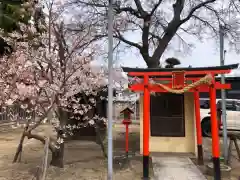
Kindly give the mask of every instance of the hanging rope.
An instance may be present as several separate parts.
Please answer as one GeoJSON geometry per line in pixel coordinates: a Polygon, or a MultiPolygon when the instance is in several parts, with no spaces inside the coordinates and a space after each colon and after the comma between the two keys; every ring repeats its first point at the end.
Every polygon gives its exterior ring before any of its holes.
{"type": "Polygon", "coordinates": [[[191,84],[190,84],[182,89],[175,89],[169,88],[169,87],[159,83],[153,83],[159,86],[165,90],[171,93],[178,94],[182,94],[189,91],[191,89],[200,86],[198,85],[206,84],[211,85],[212,83],[213,78],[211,74],[207,74],[206,76],[191,84]]]}

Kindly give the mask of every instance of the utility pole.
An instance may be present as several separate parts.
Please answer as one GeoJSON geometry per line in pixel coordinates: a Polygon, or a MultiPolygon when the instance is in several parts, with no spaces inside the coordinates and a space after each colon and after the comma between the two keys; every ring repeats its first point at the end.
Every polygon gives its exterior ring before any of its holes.
{"type": "Polygon", "coordinates": [[[113,71],[112,73],[113,67],[113,0],[109,0],[108,13],[107,12],[108,18],[108,176],[108,180],[112,180],[113,178],[113,140],[112,136],[113,116],[113,71]]]}
{"type": "MultiPolygon", "coordinates": [[[[222,101],[221,105],[222,113],[222,117],[221,117],[223,125],[223,148],[224,163],[227,164],[228,152],[228,141],[227,130],[226,113],[226,103],[225,99],[226,99],[225,89],[222,89],[221,92],[221,97],[222,101]]],[[[221,25],[219,25],[220,44],[220,65],[223,66],[224,64],[224,54],[225,56],[224,47],[224,35],[225,27],[221,25]]],[[[225,77],[223,73],[221,76],[221,83],[224,84],[225,84],[225,77]]]]}

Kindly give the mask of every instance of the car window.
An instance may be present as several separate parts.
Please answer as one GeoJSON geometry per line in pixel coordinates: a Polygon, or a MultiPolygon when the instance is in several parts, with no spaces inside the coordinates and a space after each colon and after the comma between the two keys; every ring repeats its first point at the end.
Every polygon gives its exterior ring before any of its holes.
{"type": "Polygon", "coordinates": [[[240,102],[238,100],[236,103],[236,110],[239,111],[240,111],[240,102]]]}
{"type": "Polygon", "coordinates": [[[200,99],[200,108],[203,109],[209,109],[209,100],[205,99],[200,99]]]}
{"type": "Polygon", "coordinates": [[[222,104],[222,101],[220,99],[217,103],[217,108],[221,108],[222,104]]]}
{"type": "Polygon", "coordinates": [[[206,100],[200,100],[200,106],[204,105],[205,101],[206,100]]]}
{"type": "Polygon", "coordinates": [[[226,110],[236,111],[236,102],[234,101],[229,101],[231,100],[227,101],[226,106],[226,110]]]}
{"type": "MultiPolygon", "coordinates": [[[[236,111],[237,109],[236,101],[232,100],[226,100],[226,110],[232,111],[236,111]]],[[[217,108],[221,108],[222,104],[222,102],[220,99],[217,104],[217,108]]]]}

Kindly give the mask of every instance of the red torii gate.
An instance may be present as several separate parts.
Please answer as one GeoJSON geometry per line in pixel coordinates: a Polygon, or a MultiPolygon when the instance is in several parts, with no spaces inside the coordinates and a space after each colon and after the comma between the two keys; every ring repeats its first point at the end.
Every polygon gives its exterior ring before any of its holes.
{"type": "Polygon", "coordinates": [[[238,64],[230,64],[232,65],[218,66],[212,67],[190,68],[136,68],[122,67],[123,71],[127,73],[129,77],[135,77],[142,78],[143,82],[133,84],[129,84],[129,88],[133,91],[144,91],[143,106],[143,178],[148,180],[149,176],[149,145],[150,123],[150,91],[159,92],[170,92],[164,88],[156,84],[152,84],[149,82],[150,78],[157,80],[169,81],[169,83],[164,85],[165,87],[173,89],[182,89],[188,86],[186,83],[188,81],[196,82],[207,75],[211,75],[212,79],[210,84],[202,84],[188,90],[188,92],[193,92],[194,94],[195,113],[196,123],[197,140],[198,156],[198,161],[201,165],[203,162],[202,135],[201,129],[200,108],[199,96],[199,92],[209,92],[210,98],[211,125],[212,139],[212,159],[214,167],[214,180],[221,180],[220,163],[219,157],[220,155],[218,125],[216,107],[216,89],[230,89],[232,85],[228,84],[222,84],[215,81],[215,76],[219,74],[225,74],[230,73],[232,69],[238,68],[238,64]]]}

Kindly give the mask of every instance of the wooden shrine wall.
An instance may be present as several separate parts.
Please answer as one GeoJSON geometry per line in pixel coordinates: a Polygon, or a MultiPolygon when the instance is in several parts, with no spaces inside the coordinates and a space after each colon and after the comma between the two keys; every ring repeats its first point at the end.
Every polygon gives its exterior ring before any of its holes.
{"type": "MultiPolygon", "coordinates": [[[[197,150],[196,148],[195,123],[195,115],[193,105],[194,107],[194,100],[193,93],[185,93],[184,96],[184,127],[185,135],[184,137],[179,135],[180,134],[184,132],[179,129],[178,130],[178,137],[177,135],[173,136],[174,135],[168,136],[155,136],[151,135],[151,130],[152,132],[153,125],[150,125],[150,131],[149,148],[150,152],[166,152],[187,153],[191,153],[196,154],[197,150]]],[[[141,96],[140,101],[140,151],[142,154],[143,142],[142,144],[143,136],[143,96],[141,96]]],[[[175,105],[179,105],[179,101],[175,101],[175,105]]],[[[177,113],[180,110],[176,110],[177,113]]],[[[153,128],[158,128],[158,126],[157,126],[153,128]]],[[[177,134],[176,131],[175,134],[177,134]]],[[[172,127],[167,127],[170,128],[172,127]]]]}
{"type": "Polygon", "coordinates": [[[185,135],[185,127],[184,106],[184,95],[182,94],[162,93],[159,93],[156,95],[151,95],[150,104],[150,110],[151,132],[151,136],[176,137],[184,137],[185,135]]]}

